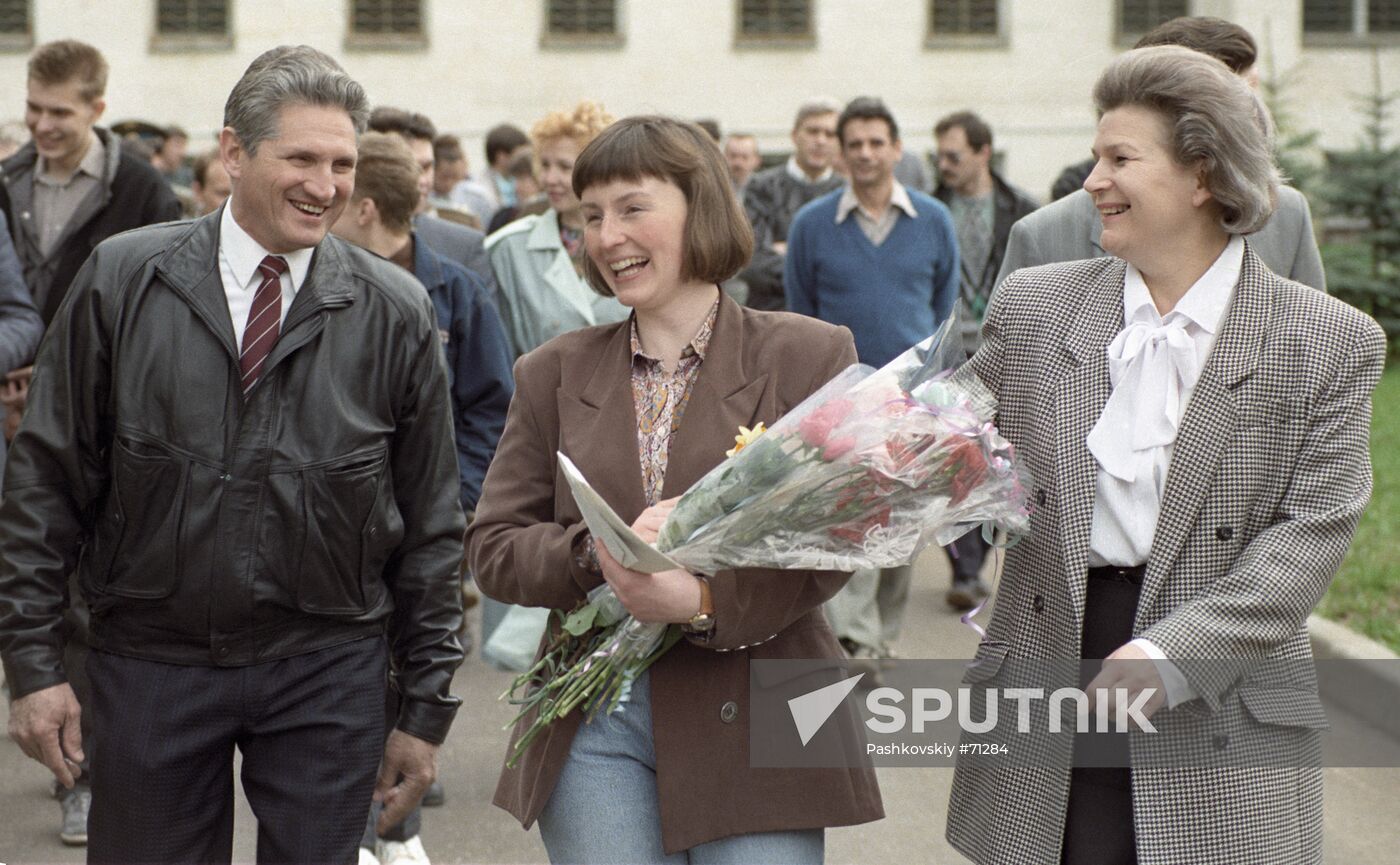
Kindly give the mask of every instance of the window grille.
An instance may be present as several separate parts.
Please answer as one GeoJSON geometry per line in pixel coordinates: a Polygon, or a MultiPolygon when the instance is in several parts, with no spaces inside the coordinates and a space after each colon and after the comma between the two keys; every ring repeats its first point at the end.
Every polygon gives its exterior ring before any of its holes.
{"type": "Polygon", "coordinates": [[[740,38],[774,39],[793,38],[808,38],[812,37],[812,5],[810,0],[740,0],[738,29],[740,38]]]}
{"type": "Polygon", "coordinates": [[[368,36],[409,37],[421,36],[424,31],[423,3],[419,0],[352,0],[350,30],[352,34],[368,36]]]}
{"type": "Polygon", "coordinates": [[[607,36],[617,34],[617,17],[616,0],[547,0],[547,34],[559,36],[607,36]]]}
{"type": "Polygon", "coordinates": [[[0,36],[12,38],[16,37],[27,38],[30,34],[30,0],[0,0],[0,36]]]}
{"type": "Polygon", "coordinates": [[[997,0],[930,0],[930,36],[997,36],[999,31],[997,0]]]}
{"type": "Polygon", "coordinates": [[[1119,35],[1122,40],[1134,40],[1165,21],[1190,14],[1187,0],[1119,0],[1119,35]]]}

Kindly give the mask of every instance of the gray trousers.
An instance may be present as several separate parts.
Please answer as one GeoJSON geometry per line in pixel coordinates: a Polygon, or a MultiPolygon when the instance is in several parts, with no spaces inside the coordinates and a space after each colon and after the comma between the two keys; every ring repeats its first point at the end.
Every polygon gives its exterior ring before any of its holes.
{"type": "Polygon", "coordinates": [[[876,649],[887,647],[896,641],[902,628],[912,576],[912,565],[891,568],[857,570],[842,590],[825,604],[824,612],[837,637],[876,649]]]}

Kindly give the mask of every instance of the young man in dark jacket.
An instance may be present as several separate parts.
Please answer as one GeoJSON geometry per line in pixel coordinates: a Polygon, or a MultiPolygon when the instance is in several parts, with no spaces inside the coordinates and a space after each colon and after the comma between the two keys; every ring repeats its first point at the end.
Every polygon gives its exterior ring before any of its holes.
{"type": "MultiPolygon", "coordinates": [[[[118,137],[96,125],[102,116],[108,68],[104,57],[92,46],[70,39],[40,45],[29,58],[25,118],[32,140],[0,165],[0,211],[6,217],[24,279],[45,327],[53,320],[76,273],[98,243],[125,230],[180,218],[182,208],[164,179],[148,162],[124,150],[118,137]]],[[[63,810],[60,839],[71,846],[85,843],[91,772],[85,763],[77,787],[59,797],[63,810]]],[[[14,427],[25,409],[32,366],[10,370],[0,391],[0,397],[14,427]]],[[[74,634],[72,666],[81,668],[88,635],[87,610],[78,602],[68,613],[74,634]]],[[[90,712],[82,726],[91,740],[93,726],[90,712]]],[[[84,683],[80,675],[74,678],[80,693],[84,683]]]]}

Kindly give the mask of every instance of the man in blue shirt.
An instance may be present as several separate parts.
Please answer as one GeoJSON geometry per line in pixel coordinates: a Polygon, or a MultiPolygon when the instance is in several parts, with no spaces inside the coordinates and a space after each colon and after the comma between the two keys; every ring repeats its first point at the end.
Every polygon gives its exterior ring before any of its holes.
{"type": "MultiPolygon", "coordinates": [[[[897,123],[881,100],[862,96],[848,104],[837,120],[837,136],[850,177],[850,185],[815,200],[798,212],[789,230],[784,285],[788,309],[851,329],[861,361],[879,368],[934,332],[950,314],[959,291],[958,245],[949,211],[942,203],[921,192],[904,188],[893,175],[902,155],[897,123]]],[[[828,617],[853,658],[885,658],[899,632],[908,592],[910,567],[858,573],[828,605],[828,617]]]]}

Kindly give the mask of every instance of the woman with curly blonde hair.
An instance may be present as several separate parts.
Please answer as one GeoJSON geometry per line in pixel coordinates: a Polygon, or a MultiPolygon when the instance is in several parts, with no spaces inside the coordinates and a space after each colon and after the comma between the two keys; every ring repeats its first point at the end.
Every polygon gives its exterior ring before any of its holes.
{"type": "Polygon", "coordinates": [[[624,320],[629,311],[614,299],[600,296],[588,286],[581,272],[583,222],[578,198],[571,188],[573,164],[584,148],[615,119],[597,102],[583,100],[570,109],[552,112],[536,123],[530,133],[541,184],[551,206],[544,214],[526,216],[506,225],[486,240],[487,251],[499,286],[497,306],[510,337],[514,353],[518,358],[557,335],[582,327],[624,320]]]}

